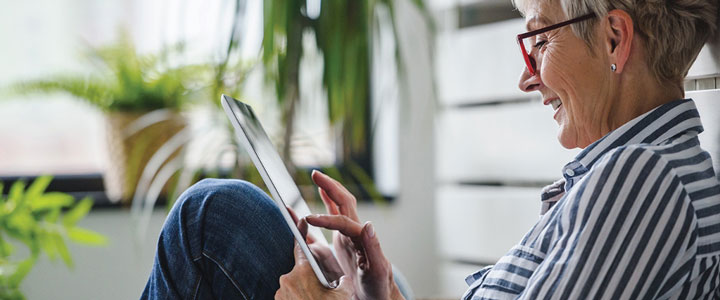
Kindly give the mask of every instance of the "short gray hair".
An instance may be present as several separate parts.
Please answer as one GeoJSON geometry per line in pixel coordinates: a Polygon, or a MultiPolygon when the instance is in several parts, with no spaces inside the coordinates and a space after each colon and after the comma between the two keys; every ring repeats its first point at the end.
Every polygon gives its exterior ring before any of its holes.
{"type": "MultiPolygon", "coordinates": [[[[677,84],[681,83],[698,54],[709,37],[713,35],[717,28],[718,8],[718,0],[512,0],[516,8],[524,14],[527,1],[559,1],[566,17],[573,18],[593,12],[598,16],[604,16],[613,9],[621,9],[628,13],[633,20],[635,29],[645,40],[645,48],[650,50],[646,54],[648,64],[657,79],[661,82],[671,81],[677,84]]],[[[572,24],[572,30],[577,36],[585,41],[588,46],[592,46],[592,31],[597,20],[572,24]]]]}

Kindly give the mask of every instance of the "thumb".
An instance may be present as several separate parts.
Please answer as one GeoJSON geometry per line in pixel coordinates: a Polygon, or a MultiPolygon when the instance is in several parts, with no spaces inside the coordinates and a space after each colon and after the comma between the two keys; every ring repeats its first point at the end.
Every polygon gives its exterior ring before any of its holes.
{"type": "Polygon", "coordinates": [[[297,227],[302,237],[305,238],[307,244],[311,244],[315,242],[315,240],[312,236],[308,234],[308,226],[309,226],[306,218],[304,217],[297,223],[297,227]]]}
{"type": "Polygon", "coordinates": [[[307,258],[306,258],[304,253],[302,249],[297,241],[295,241],[294,245],[294,252],[295,264],[298,265],[303,264],[307,262],[307,258]]]}
{"type": "Polygon", "coordinates": [[[363,247],[364,249],[366,261],[364,268],[366,270],[377,275],[383,275],[386,271],[386,260],[381,248],[380,244],[371,222],[367,222],[363,227],[362,232],[363,247]]]}

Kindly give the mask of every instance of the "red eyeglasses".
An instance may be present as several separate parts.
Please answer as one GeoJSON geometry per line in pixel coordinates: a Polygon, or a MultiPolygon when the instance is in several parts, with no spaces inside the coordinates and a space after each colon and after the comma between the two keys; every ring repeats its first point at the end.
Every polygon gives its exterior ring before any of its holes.
{"type": "Polygon", "coordinates": [[[534,37],[536,35],[543,33],[566,26],[593,18],[596,16],[593,12],[585,15],[569,20],[559,23],[545,27],[540,29],[517,35],[517,40],[527,67],[530,74],[535,76],[536,72],[536,63],[535,59],[528,54],[532,52],[532,48],[529,52],[527,49],[529,47],[537,47],[538,45],[534,43],[534,40],[528,38],[534,37]],[[530,43],[529,45],[525,43],[530,43]]]}

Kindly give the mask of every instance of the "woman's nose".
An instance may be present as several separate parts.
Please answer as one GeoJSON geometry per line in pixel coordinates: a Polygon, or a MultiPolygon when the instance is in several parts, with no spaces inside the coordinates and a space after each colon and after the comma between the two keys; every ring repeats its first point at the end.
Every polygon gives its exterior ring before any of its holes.
{"type": "Polygon", "coordinates": [[[520,76],[518,85],[519,89],[525,92],[531,92],[540,89],[542,82],[540,76],[539,70],[535,68],[535,74],[531,74],[528,68],[524,67],[522,72],[520,76]]]}

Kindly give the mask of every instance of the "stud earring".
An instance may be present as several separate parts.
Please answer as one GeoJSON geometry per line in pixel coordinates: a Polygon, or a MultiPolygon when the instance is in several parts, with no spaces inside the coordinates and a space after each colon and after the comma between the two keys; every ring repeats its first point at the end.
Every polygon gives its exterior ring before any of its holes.
{"type": "Polygon", "coordinates": [[[616,64],[611,64],[611,70],[612,72],[616,72],[617,68],[616,64]]]}

